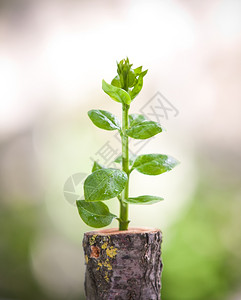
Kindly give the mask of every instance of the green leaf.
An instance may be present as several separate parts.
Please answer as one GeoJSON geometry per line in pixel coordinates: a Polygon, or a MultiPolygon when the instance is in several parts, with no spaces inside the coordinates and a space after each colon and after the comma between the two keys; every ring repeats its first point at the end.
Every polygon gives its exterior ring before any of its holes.
{"type": "Polygon", "coordinates": [[[90,110],[89,112],[88,110],[88,115],[92,122],[98,127],[102,129],[109,130],[113,130],[120,129],[120,123],[117,117],[111,113],[107,111],[103,110],[90,110]]]}
{"type": "Polygon", "coordinates": [[[152,121],[145,120],[140,123],[129,128],[126,132],[129,137],[131,137],[135,139],[147,139],[163,131],[161,125],[156,122],[152,121]]]}
{"type": "Polygon", "coordinates": [[[111,85],[121,88],[121,84],[120,79],[118,74],[116,77],[115,76],[111,82],[111,85]]]}
{"type": "Polygon", "coordinates": [[[157,196],[143,195],[144,196],[133,197],[129,197],[129,198],[124,200],[124,202],[128,203],[129,204],[138,204],[147,205],[156,203],[161,201],[165,199],[162,198],[157,196]]]}
{"type": "Polygon", "coordinates": [[[77,200],[76,202],[79,213],[80,216],[85,223],[90,226],[95,228],[99,228],[104,227],[108,225],[112,222],[113,219],[117,217],[116,215],[110,213],[109,210],[108,206],[101,202],[94,202],[96,203],[87,202],[83,200],[77,200]]]}
{"type": "MultiPolygon", "coordinates": [[[[147,131],[146,135],[150,137],[158,133],[163,131],[165,129],[158,123],[153,121],[149,121],[144,115],[138,114],[130,114],[129,117],[129,133],[133,131],[134,132],[138,132],[138,135],[141,130],[147,131]]],[[[149,137],[144,137],[147,138],[149,137]]]]}
{"type": "Polygon", "coordinates": [[[170,156],[161,154],[144,154],[146,155],[141,155],[137,157],[132,167],[131,171],[135,169],[141,173],[148,175],[158,175],[171,170],[179,163],[176,159],[170,156]]]}
{"type": "Polygon", "coordinates": [[[134,71],[135,70],[130,69],[128,73],[128,77],[127,75],[128,81],[128,87],[130,87],[134,86],[136,79],[136,75],[134,71]]]}
{"type": "Polygon", "coordinates": [[[97,162],[95,160],[92,168],[92,172],[96,171],[97,170],[102,169],[105,167],[103,166],[97,162]]]}
{"type": "Polygon", "coordinates": [[[144,115],[138,114],[130,114],[129,117],[129,126],[131,127],[142,122],[142,121],[147,120],[144,115]]]}
{"type": "Polygon", "coordinates": [[[138,95],[141,90],[143,86],[143,78],[146,74],[148,70],[143,71],[145,72],[140,73],[138,78],[132,90],[129,93],[132,101],[137,95],[138,95]]]}
{"type": "Polygon", "coordinates": [[[94,201],[105,200],[113,198],[120,194],[124,188],[126,184],[127,180],[127,174],[119,169],[108,168],[100,169],[95,171],[87,177],[84,183],[84,193],[86,201],[94,201]]]}
{"type": "Polygon", "coordinates": [[[123,162],[122,161],[122,155],[119,155],[114,161],[114,162],[119,163],[123,162]]]}
{"type": "Polygon", "coordinates": [[[136,75],[140,75],[140,74],[142,71],[142,66],[135,68],[134,71],[136,75]]]}
{"type": "Polygon", "coordinates": [[[102,87],[103,91],[109,95],[112,99],[118,102],[128,104],[128,106],[131,102],[131,99],[129,94],[124,90],[118,87],[111,85],[107,83],[103,80],[102,81],[102,87]]]}

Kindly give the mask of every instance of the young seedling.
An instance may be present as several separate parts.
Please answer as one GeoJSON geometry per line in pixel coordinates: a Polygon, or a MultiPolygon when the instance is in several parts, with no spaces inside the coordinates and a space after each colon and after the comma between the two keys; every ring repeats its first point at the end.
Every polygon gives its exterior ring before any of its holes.
{"type": "Polygon", "coordinates": [[[138,139],[147,139],[163,131],[162,125],[148,119],[144,115],[138,114],[129,114],[129,109],[132,102],[142,89],[143,83],[143,77],[147,74],[147,70],[142,71],[142,66],[134,69],[127,58],[117,63],[117,75],[110,84],[102,80],[102,89],[107,94],[115,101],[120,103],[122,107],[122,124],[114,114],[104,110],[89,110],[88,115],[92,122],[99,128],[110,131],[117,130],[120,135],[122,143],[122,155],[114,160],[121,165],[121,169],[115,168],[108,168],[95,162],[92,169],[92,173],[87,177],[84,183],[84,200],[77,200],[77,206],[81,219],[88,225],[95,228],[100,228],[108,225],[116,218],[119,222],[119,230],[127,230],[130,221],[128,218],[128,208],[129,204],[154,204],[164,199],[158,196],[145,195],[134,197],[129,195],[129,180],[131,173],[135,170],[143,174],[150,175],[158,175],[171,170],[178,164],[177,160],[170,156],[162,154],[146,154],[137,156],[132,160],[129,156],[129,149],[128,142],[129,138],[138,139]],[[120,212],[118,217],[110,212],[108,206],[102,202],[116,197],[120,204],[120,212]]]}

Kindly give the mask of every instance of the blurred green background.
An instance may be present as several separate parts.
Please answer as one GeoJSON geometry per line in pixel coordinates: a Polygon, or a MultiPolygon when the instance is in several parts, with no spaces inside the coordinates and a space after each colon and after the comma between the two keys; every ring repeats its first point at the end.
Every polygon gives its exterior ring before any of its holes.
{"type": "MultiPolygon", "coordinates": [[[[131,206],[130,211],[131,226],[159,227],[163,233],[162,255],[164,263],[162,279],[162,300],[241,300],[241,217],[241,117],[240,85],[241,69],[240,63],[241,43],[241,2],[237,0],[191,1],[183,0],[161,1],[92,1],[60,0],[43,1],[1,0],[0,6],[0,299],[37,300],[84,299],[84,262],[82,244],[83,233],[91,229],[81,221],[74,203],[75,198],[82,195],[82,183],[85,176],[91,169],[93,159],[100,158],[100,150],[108,143],[116,155],[120,149],[120,143],[112,132],[105,132],[93,126],[87,116],[87,111],[94,108],[106,109],[120,116],[121,112],[119,104],[109,99],[101,90],[101,80],[110,81],[116,74],[116,61],[128,56],[135,67],[141,65],[149,69],[142,92],[132,104],[131,113],[139,113],[145,108],[158,110],[160,122],[168,130],[137,149],[138,153],[167,153],[179,159],[182,163],[170,173],[152,177],[133,172],[130,193],[134,196],[148,193],[164,197],[165,201],[151,206],[131,206]],[[171,110],[160,109],[150,102],[159,90],[169,102],[164,102],[171,110]]],[[[113,213],[118,213],[118,204],[116,200],[106,201],[113,213]]],[[[111,227],[118,226],[115,220],[111,227]]]]}

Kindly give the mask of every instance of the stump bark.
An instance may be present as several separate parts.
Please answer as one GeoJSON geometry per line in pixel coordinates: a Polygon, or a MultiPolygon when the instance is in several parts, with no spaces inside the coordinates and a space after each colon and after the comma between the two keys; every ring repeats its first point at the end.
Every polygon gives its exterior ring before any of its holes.
{"type": "Polygon", "coordinates": [[[85,291],[87,300],[132,300],[136,299],[145,300],[160,300],[161,276],[162,267],[161,254],[161,247],[162,235],[160,229],[135,228],[131,228],[126,231],[118,231],[118,229],[108,229],[89,232],[84,234],[83,245],[86,265],[85,282],[85,291]]]}

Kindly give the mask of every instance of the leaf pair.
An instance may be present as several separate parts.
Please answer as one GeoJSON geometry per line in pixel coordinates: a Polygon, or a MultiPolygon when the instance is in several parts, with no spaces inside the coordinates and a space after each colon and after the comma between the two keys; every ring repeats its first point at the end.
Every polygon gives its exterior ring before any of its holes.
{"type": "MultiPolygon", "coordinates": [[[[129,159],[130,171],[136,170],[141,173],[143,174],[150,175],[159,175],[163,173],[167,172],[171,170],[177,165],[179,164],[179,161],[172,157],[168,155],[160,154],[143,154],[145,155],[134,156],[129,159]]],[[[122,154],[115,159],[116,164],[117,163],[121,163],[122,161],[122,154]]]]}
{"type": "Polygon", "coordinates": [[[102,87],[103,91],[111,97],[114,101],[129,105],[130,105],[131,101],[139,94],[143,86],[143,77],[147,74],[147,69],[146,71],[141,73],[138,78],[133,88],[129,90],[129,92],[126,91],[120,87],[120,82],[117,75],[112,81],[110,85],[104,80],[102,80],[102,87]]]}
{"type": "MultiPolygon", "coordinates": [[[[84,200],[76,200],[77,206],[80,216],[85,223],[90,226],[95,228],[99,228],[107,226],[111,223],[113,219],[117,218],[117,216],[111,213],[110,212],[108,206],[106,205],[102,202],[101,201],[97,202],[88,202],[84,200]]],[[[127,203],[130,204],[153,204],[163,200],[163,198],[154,196],[145,195],[143,196],[135,197],[131,197],[124,201],[127,203]]]]}
{"type": "MultiPolygon", "coordinates": [[[[146,139],[151,137],[163,131],[161,125],[156,122],[147,120],[143,115],[135,114],[131,114],[133,115],[129,115],[129,125],[130,123],[129,129],[126,130],[126,134],[130,137],[136,139],[146,139]]],[[[109,112],[104,110],[91,110],[87,113],[93,123],[98,127],[105,130],[121,130],[120,122],[116,116],[109,112]]]]}
{"type": "MultiPolygon", "coordinates": [[[[95,162],[91,172],[94,172],[87,177],[84,183],[84,192],[85,200],[77,200],[77,205],[80,216],[87,225],[98,228],[109,225],[117,216],[109,212],[108,206],[104,204],[101,200],[107,200],[118,196],[124,189],[128,179],[127,174],[121,170],[109,168],[105,168],[96,162],[95,162]]],[[[136,157],[134,161],[131,162],[132,166],[130,171],[136,170],[141,173],[149,175],[158,175],[171,170],[178,164],[177,160],[170,156],[159,154],[144,154],[136,157]]],[[[135,197],[130,197],[123,201],[129,204],[154,204],[164,199],[160,197],[147,195],[135,197]]],[[[116,159],[117,162],[121,162],[121,156],[116,159]]]]}
{"type": "Polygon", "coordinates": [[[107,200],[113,198],[117,196],[121,193],[125,186],[127,181],[127,174],[121,170],[108,168],[103,168],[99,164],[95,162],[93,169],[93,173],[89,175],[86,179],[84,183],[84,192],[85,200],[77,200],[77,205],[80,216],[87,225],[98,228],[103,227],[109,225],[114,218],[117,216],[109,212],[108,206],[104,204],[101,200],[107,200]]]}

